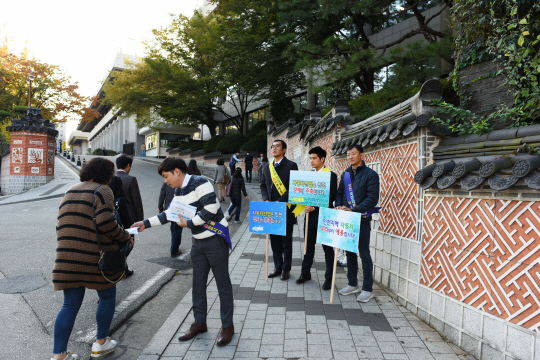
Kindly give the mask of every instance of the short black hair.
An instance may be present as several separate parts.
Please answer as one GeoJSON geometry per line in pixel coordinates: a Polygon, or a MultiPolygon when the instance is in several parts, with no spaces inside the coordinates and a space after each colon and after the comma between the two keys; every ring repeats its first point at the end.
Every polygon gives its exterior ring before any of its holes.
{"type": "Polygon", "coordinates": [[[130,157],[126,155],[122,155],[116,159],[116,165],[118,169],[123,169],[127,168],[128,165],[132,165],[133,161],[134,160],[130,157]]]}
{"type": "Polygon", "coordinates": [[[269,162],[268,158],[267,157],[263,157],[262,160],[262,162],[269,162]]]}
{"type": "Polygon", "coordinates": [[[108,186],[110,187],[113,192],[114,199],[118,199],[120,197],[125,197],[125,195],[123,191],[123,184],[121,179],[117,176],[113,176],[113,177],[111,181],[108,186]]]}
{"type": "Polygon", "coordinates": [[[283,140],[277,139],[279,140],[275,140],[271,143],[273,144],[275,142],[281,142],[282,147],[283,149],[287,149],[287,145],[283,140]]]}
{"type": "Polygon", "coordinates": [[[354,148],[355,148],[360,152],[358,153],[363,153],[364,151],[363,147],[360,145],[350,145],[347,149],[347,151],[352,150],[354,148]]]}
{"type": "Polygon", "coordinates": [[[100,184],[105,185],[109,184],[114,176],[115,172],[115,166],[113,162],[107,159],[100,157],[96,157],[86,163],[81,169],[79,173],[80,180],[81,182],[88,181],[92,180],[92,181],[100,184]]]}
{"type": "Polygon", "coordinates": [[[219,158],[217,161],[217,165],[224,165],[224,161],[223,158],[219,158]]]}
{"type": "Polygon", "coordinates": [[[242,169],[240,168],[236,168],[235,171],[232,176],[236,178],[242,178],[242,169]]]}
{"type": "Polygon", "coordinates": [[[317,146],[309,150],[308,154],[316,154],[320,159],[325,158],[326,160],[327,153],[324,149],[319,146],[317,146]]]}
{"type": "Polygon", "coordinates": [[[158,167],[158,172],[160,176],[164,172],[174,172],[175,169],[179,169],[182,173],[186,174],[188,170],[188,168],[184,160],[179,158],[175,158],[169,157],[162,161],[158,167]]]}

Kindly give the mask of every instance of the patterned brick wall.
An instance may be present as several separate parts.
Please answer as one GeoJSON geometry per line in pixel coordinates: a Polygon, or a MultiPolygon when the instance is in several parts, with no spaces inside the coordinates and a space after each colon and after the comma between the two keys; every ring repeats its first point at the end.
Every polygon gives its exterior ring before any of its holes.
{"type": "MultiPolygon", "coordinates": [[[[332,152],[331,148],[335,140],[334,131],[327,131],[321,136],[316,138],[311,144],[310,142],[309,148],[306,148],[306,160],[304,166],[304,170],[311,170],[311,166],[309,162],[309,157],[307,153],[310,149],[314,147],[319,146],[325,150],[328,154],[327,158],[325,162],[325,166],[335,171],[334,166],[334,158],[330,155],[332,152]]],[[[341,173],[335,172],[339,176],[341,173]]]]}
{"type": "Polygon", "coordinates": [[[487,199],[436,197],[426,197],[422,254],[421,283],[435,290],[457,299],[477,308],[511,322],[539,332],[540,320],[540,237],[540,202],[487,199]]]}
{"type": "Polygon", "coordinates": [[[11,159],[10,170],[11,176],[54,177],[55,145],[55,137],[49,134],[30,132],[13,132],[11,135],[11,159]]]}
{"type": "Polygon", "coordinates": [[[414,175],[418,171],[417,152],[417,143],[369,153],[365,154],[365,164],[380,162],[380,200],[381,212],[379,226],[380,231],[407,238],[412,239],[416,236],[417,210],[417,186],[414,180],[414,175]]]}

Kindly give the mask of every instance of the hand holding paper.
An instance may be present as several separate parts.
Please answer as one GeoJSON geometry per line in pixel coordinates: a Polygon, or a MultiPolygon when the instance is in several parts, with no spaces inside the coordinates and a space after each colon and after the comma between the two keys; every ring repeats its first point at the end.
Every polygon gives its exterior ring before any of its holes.
{"type": "Polygon", "coordinates": [[[180,222],[180,216],[187,220],[191,220],[192,218],[196,216],[196,207],[182,203],[174,197],[171,202],[170,207],[166,210],[167,220],[175,222],[180,222]]]}

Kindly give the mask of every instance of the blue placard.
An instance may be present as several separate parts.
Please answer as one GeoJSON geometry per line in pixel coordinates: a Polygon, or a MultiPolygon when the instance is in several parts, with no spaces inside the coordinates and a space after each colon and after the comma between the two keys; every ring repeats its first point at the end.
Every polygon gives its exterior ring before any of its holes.
{"type": "Polygon", "coordinates": [[[317,238],[316,242],[322,244],[337,248],[351,252],[358,253],[359,236],[361,219],[361,214],[349,211],[344,211],[325,208],[320,208],[317,233],[317,238]]]}
{"type": "Polygon", "coordinates": [[[331,176],[331,172],[303,171],[290,171],[289,199],[287,202],[302,205],[306,205],[318,207],[328,207],[329,205],[330,188],[331,176]]]}
{"type": "Polygon", "coordinates": [[[280,202],[260,202],[250,201],[249,216],[249,231],[253,233],[272,234],[286,236],[286,203],[280,202]]]}

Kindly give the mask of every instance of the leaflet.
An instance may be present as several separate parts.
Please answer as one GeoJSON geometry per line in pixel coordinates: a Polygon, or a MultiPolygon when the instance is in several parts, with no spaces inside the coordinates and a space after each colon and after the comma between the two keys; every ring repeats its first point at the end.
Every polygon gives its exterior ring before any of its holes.
{"type": "Polygon", "coordinates": [[[125,229],[129,234],[133,235],[138,234],[138,228],[134,227],[136,228],[131,228],[125,229]]]}
{"type": "Polygon", "coordinates": [[[180,222],[180,215],[187,220],[191,220],[196,214],[196,207],[182,203],[174,197],[171,202],[170,207],[165,211],[167,216],[167,221],[180,222]]]}

